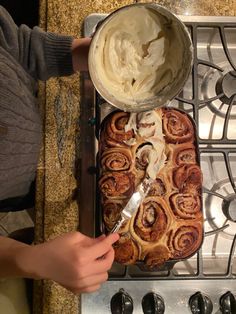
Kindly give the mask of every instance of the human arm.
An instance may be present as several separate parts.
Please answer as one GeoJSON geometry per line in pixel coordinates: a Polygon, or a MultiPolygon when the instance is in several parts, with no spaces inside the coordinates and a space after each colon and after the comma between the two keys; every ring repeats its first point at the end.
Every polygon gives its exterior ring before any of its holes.
{"type": "Polygon", "coordinates": [[[52,279],[69,290],[75,293],[86,292],[91,292],[97,290],[103,282],[107,280],[108,276],[107,272],[110,268],[114,259],[114,252],[112,245],[120,237],[116,234],[112,234],[106,237],[101,237],[94,239],[77,232],[66,234],[48,242],[34,246],[30,246],[4,237],[0,237],[0,277],[21,277],[39,279],[52,279]]]}
{"type": "Polygon", "coordinates": [[[31,29],[25,25],[17,26],[8,13],[1,5],[0,7],[0,46],[11,55],[14,59],[18,61],[28,73],[36,79],[45,80],[51,77],[60,76],[66,76],[78,71],[87,69],[83,67],[85,63],[80,62],[80,58],[84,60],[88,57],[82,54],[88,50],[86,47],[85,42],[89,45],[90,39],[75,39],[71,36],[61,35],[49,32],[45,32],[37,26],[31,29]],[[78,65],[74,69],[74,64],[78,65]]]}
{"type": "Polygon", "coordinates": [[[72,54],[73,68],[75,72],[78,71],[87,71],[88,69],[88,58],[89,48],[91,40],[91,38],[85,37],[87,38],[82,38],[74,39],[72,43],[72,54]]]}

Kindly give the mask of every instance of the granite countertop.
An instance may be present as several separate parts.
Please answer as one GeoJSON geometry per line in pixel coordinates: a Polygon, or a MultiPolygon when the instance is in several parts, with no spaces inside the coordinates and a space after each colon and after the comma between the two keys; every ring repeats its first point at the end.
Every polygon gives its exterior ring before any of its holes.
{"type": "MultiPolygon", "coordinates": [[[[44,121],[44,139],[38,171],[37,182],[36,215],[36,243],[46,241],[66,232],[77,230],[79,218],[79,207],[76,200],[79,178],[76,178],[76,149],[80,134],[78,122],[80,111],[80,78],[78,73],[70,77],[51,79],[45,83],[40,83],[40,90],[39,95],[41,110],[44,121]]],[[[102,13],[110,12],[119,7],[135,2],[154,2],[149,0],[143,1],[119,0],[114,1],[102,0],[40,0],[40,26],[48,31],[77,36],[81,36],[82,25],[85,17],[91,13],[98,12],[102,13]]],[[[34,298],[34,314],[51,314],[68,313],[73,314],[78,313],[79,303],[79,298],[73,295],[55,283],[46,281],[35,281],[34,298]]],[[[235,0],[161,0],[156,2],[166,7],[176,14],[195,15],[236,15],[236,5],[235,0]]]]}

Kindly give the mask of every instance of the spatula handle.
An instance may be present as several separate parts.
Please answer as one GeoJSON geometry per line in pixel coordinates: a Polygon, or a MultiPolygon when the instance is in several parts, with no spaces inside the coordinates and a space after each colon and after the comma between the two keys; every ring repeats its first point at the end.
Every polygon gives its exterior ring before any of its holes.
{"type": "Polygon", "coordinates": [[[126,220],[122,215],[121,217],[117,222],[110,232],[111,233],[113,233],[118,232],[118,231],[126,220]]]}

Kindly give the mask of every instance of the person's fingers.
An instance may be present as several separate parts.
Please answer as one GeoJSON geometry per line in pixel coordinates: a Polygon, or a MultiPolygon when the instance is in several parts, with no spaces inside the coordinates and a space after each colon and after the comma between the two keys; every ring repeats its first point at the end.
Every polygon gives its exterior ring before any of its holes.
{"type": "Polygon", "coordinates": [[[119,235],[116,233],[115,233],[108,235],[108,236],[97,243],[96,243],[90,247],[88,254],[90,258],[92,258],[96,259],[100,257],[103,257],[106,253],[110,251],[111,248],[113,243],[114,243],[119,240],[119,235]]]}
{"type": "Polygon", "coordinates": [[[79,245],[83,245],[85,247],[91,246],[92,245],[98,242],[99,242],[107,236],[104,234],[103,234],[96,238],[92,238],[80,233],[81,232],[77,232],[77,237],[75,238],[75,242],[79,245]]]}
{"type": "Polygon", "coordinates": [[[99,288],[100,290],[101,285],[93,285],[93,286],[82,288],[83,289],[79,292],[84,293],[89,293],[97,291],[99,288]]]}
{"type": "Polygon", "coordinates": [[[70,291],[76,295],[80,294],[81,293],[89,293],[97,291],[99,288],[100,290],[101,285],[99,284],[95,285],[89,286],[88,287],[76,288],[72,288],[68,286],[65,286],[63,287],[70,291]]]}
{"type": "Polygon", "coordinates": [[[95,238],[90,238],[91,245],[92,245],[101,241],[106,238],[106,235],[104,234],[100,235],[99,237],[95,238]]]}
{"type": "Polygon", "coordinates": [[[93,275],[89,277],[86,278],[85,283],[86,283],[85,286],[86,286],[90,285],[88,286],[99,284],[101,284],[107,281],[108,279],[108,272],[105,272],[100,274],[94,275],[93,275]]]}
{"type": "Polygon", "coordinates": [[[87,241],[91,239],[87,236],[79,232],[75,231],[76,232],[72,232],[65,234],[64,234],[58,237],[59,238],[57,239],[62,238],[64,239],[69,238],[67,239],[71,241],[71,243],[75,243],[75,244],[87,241]]]}
{"type": "Polygon", "coordinates": [[[74,266],[78,268],[79,276],[79,278],[83,279],[84,278],[88,276],[95,275],[101,273],[107,272],[111,267],[113,263],[114,259],[114,251],[112,247],[111,247],[110,251],[107,252],[102,258],[93,260],[87,260],[87,258],[82,260],[83,264],[82,263],[83,269],[82,271],[79,271],[79,269],[81,265],[77,264],[74,266]]]}
{"type": "Polygon", "coordinates": [[[78,280],[74,282],[69,285],[63,283],[57,282],[62,285],[67,289],[74,292],[83,290],[88,287],[100,285],[106,281],[107,281],[108,277],[108,273],[106,272],[102,272],[104,273],[99,273],[87,276],[83,278],[79,278],[78,280]]]}
{"type": "Polygon", "coordinates": [[[101,285],[99,284],[97,285],[90,286],[86,287],[83,287],[78,290],[73,290],[75,291],[70,290],[75,294],[86,293],[91,293],[97,291],[99,288],[100,290],[101,285]]]}
{"type": "Polygon", "coordinates": [[[102,258],[99,258],[92,262],[87,265],[86,266],[83,271],[83,277],[89,276],[95,274],[106,272],[111,269],[114,259],[114,251],[112,247],[102,258]]]}
{"type": "Polygon", "coordinates": [[[98,237],[94,239],[96,239],[100,241],[101,240],[107,237],[106,236],[105,234],[102,234],[98,237]]]}
{"type": "Polygon", "coordinates": [[[108,271],[111,267],[113,263],[114,259],[114,250],[112,247],[107,253],[103,255],[103,257],[96,259],[95,264],[95,266],[98,271],[99,272],[104,271],[108,271]]]}
{"type": "Polygon", "coordinates": [[[84,288],[96,285],[99,285],[105,282],[108,278],[108,273],[106,272],[105,272],[98,274],[89,276],[82,278],[78,279],[80,280],[76,283],[75,289],[84,289],[84,288]]]}

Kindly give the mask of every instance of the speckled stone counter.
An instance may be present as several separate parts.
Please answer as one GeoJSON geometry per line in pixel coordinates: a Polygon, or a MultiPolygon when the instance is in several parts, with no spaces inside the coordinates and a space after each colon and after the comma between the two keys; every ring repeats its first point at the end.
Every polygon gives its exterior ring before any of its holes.
{"type": "MultiPolygon", "coordinates": [[[[76,179],[76,151],[80,133],[78,124],[80,111],[80,82],[79,73],[67,78],[50,79],[46,84],[41,83],[39,95],[41,110],[44,123],[44,138],[40,162],[38,168],[36,210],[36,242],[42,242],[53,238],[63,233],[78,230],[79,214],[79,207],[76,201],[77,190],[79,185],[79,177],[76,179]]],[[[119,7],[134,2],[130,0],[109,1],[103,0],[40,0],[40,25],[44,30],[77,36],[81,36],[81,31],[84,18],[91,13],[98,12],[110,12],[119,7]]],[[[79,313],[79,298],[73,295],[53,282],[47,281],[36,281],[34,292],[34,314],[72,314],[79,313]]],[[[176,14],[197,15],[236,15],[236,0],[161,0],[157,3],[165,6],[176,14]]],[[[147,0],[135,2],[152,2],[147,0]]]]}

